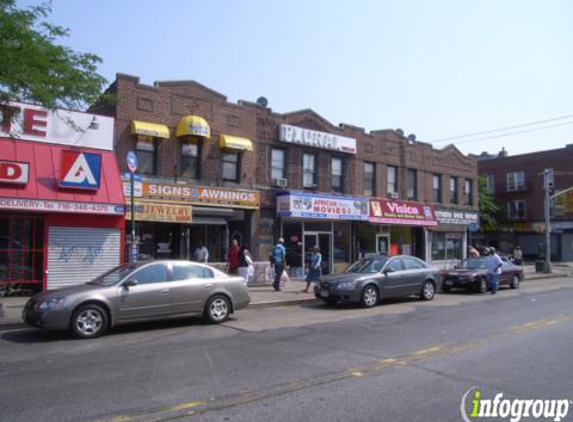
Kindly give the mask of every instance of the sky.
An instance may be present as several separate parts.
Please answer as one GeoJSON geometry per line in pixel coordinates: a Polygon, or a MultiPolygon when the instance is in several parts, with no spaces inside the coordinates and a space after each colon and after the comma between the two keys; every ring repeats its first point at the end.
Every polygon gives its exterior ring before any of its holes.
{"type": "MultiPolygon", "coordinates": [[[[439,149],[451,143],[464,153],[499,152],[503,146],[510,155],[563,147],[573,141],[573,4],[571,0],[283,0],[101,0],[97,1],[53,0],[49,21],[70,28],[70,36],[59,41],[77,51],[94,53],[104,59],[98,70],[111,84],[117,72],[138,76],[145,85],[164,80],[194,80],[225,95],[232,102],[266,97],[272,110],[281,113],[310,108],[335,125],[346,123],[372,130],[400,128],[439,149]],[[448,140],[466,134],[489,131],[512,126],[520,126],[510,130],[448,140]]],[[[37,5],[41,1],[21,0],[19,6],[37,5]]]]}

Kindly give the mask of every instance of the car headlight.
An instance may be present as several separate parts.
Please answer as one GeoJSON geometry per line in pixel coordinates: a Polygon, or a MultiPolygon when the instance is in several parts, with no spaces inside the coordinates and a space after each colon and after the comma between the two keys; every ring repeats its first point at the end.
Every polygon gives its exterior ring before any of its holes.
{"type": "Polygon", "coordinates": [[[61,298],[55,298],[45,301],[41,301],[37,303],[36,308],[36,309],[41,310],[46,310],[61,309],[65,303],[67,298],[63,297],[61,298]]]}
{"type": "Polygon", "coordinates": [[[342,282],[337,285],[337,290],[350,290],[354,288],[354,282],[342,282]]]}

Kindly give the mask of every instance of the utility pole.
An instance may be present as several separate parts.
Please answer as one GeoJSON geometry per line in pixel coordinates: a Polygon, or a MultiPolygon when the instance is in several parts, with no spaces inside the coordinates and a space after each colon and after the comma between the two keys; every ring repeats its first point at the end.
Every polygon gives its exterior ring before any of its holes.
{"type": "Polygon", "coordinates": [[[545,260],[543,272],[546,273],[551,273],[551,238],[550,215],[550,190],[553,184],[551,179],[553,179],[553,169],[544,169],[544,188],[545,198],[544,203],[545,225],[545,260]]]}

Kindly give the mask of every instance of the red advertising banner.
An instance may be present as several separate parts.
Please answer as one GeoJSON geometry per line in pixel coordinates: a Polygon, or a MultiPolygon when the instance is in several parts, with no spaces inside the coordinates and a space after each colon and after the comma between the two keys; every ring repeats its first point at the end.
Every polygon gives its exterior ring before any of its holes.
{"type": "Polygon", "coordinates": [[[438,224],[433,207],[429,205],[415,202],[407,201],[383,199],[373,199],[370,200],[369,221],[377,223],[422,226],[436,226],[438,224]]]}

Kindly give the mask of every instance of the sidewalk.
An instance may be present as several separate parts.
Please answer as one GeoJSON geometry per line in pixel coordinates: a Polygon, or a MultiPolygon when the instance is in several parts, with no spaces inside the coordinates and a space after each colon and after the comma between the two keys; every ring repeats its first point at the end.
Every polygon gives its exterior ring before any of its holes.
{"type": "MultiPolygon", "coordinates": [[[[316,300],[311,288],[308,293],[301,292],[306,286],[305,282],[301,280],[291,279],[282,289],[280,292],[275,292],[270,284],[249,286],[249,291],[251,298],[251,303],[248,308],[261,308],[294,305],[316,300]]],[[[21,316],[22,310],[28,298],[26,297],[0,297],[0,330],[6,329],[17,328],[23,326],[21,316]]],[[[552,274],[536,273],[533,265],[526,264],[524,267],[525,278],[525,282],[529,281],[560,277],[564,277],[573,276],[573,263],[558,263],[552,265],[552,274]]]]}

